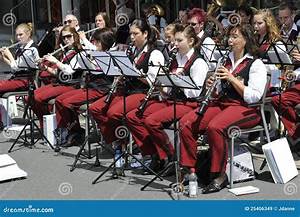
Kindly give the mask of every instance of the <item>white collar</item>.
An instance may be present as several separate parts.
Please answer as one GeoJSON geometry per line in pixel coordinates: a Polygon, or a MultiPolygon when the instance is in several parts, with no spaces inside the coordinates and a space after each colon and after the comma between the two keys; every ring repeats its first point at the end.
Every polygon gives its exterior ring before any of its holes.
{"type": "Polygon", "coordinates": [[[30,46],[34,43],[33,42],[32,38],[23,48],[23,49],[27,49],[31,47],[30,46]]]}
{"type": "Polygon", "coordinates": [[[233,52],[230,52],[229,57],[232,64],[232,66],[230,70],[231,72],[234,71],[234,70],[241,62],[247,58],[253,59],[254,57],[248,53],[247,53],[241,58],[236,62],[234,62],[234,57],[233,52]]]}
{"type": "Polygon", "coordinates": [[[194,52],[194,48],[193,48],[189,50],[186,54],[182,56],[178,53],[177,58],[176,56],[177,62],[178,60],[181,61],[185,59],[187,61],[190,59],[194,52]]]}

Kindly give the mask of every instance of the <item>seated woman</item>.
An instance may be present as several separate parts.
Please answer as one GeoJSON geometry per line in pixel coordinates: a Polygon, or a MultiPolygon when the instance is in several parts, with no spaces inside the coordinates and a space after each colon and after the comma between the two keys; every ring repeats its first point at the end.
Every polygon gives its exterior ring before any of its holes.
{"type": "Polygon", "coordinates": [[[76,85],[74,85],[68,82],[70,76],[66,76],[62,73],[67,73],[71,74],[75,71],[71,68],[78,62],[75,57],[77,52],[79,52],[82,48],[79,40],[79,36],[75,29],[68,26],[62,27],[59,37],[58,44],[65,47],[64,53],[60,51],[61,61],[57,60],[54,56],[50,55],[43,56],[43,58],[54,65],[51,67],[45,66],[45,70],[52,74],[56,76],[56,80],[49,84],[39,88],[34,91],[34,103],[33,110],[39,119],[41,128],[43,128],[43,115],[50,114],[50,109],[47,103],[49,100],[54,99],[58,96],[68,91],[76,89],[76,85]],[[71,63],[72,67],[69,65],[71,63]]]}
{"type": "MultiPolygon", "coordinates": [[[[55,103],[57,123],[58,128],[66,128],[70,133],[68,140],[68,142],[63,145],[65,147],[72,146],[81,139],[83,134],[80,132],[83,132],[80,127],[78,116],[78,111],[79,107],[87,102],[87,101],[92,102],[102,97],[109,91],[108,86],[111,82],[104,78],[105,75],[100,73],[94,74],[93,71],[86,75],[85,81],[88,89],[88,91],[85,86],[84,88],[72,90],[60,95],[56,98],[55,103]]],[[[95,31],[92,37],[95,46],[98,51],[107,51],[111,48],[114,43],[114,33],[110,30],[106,28],[104,28],[95,31]]],[[[78,67],[86,68],[85,65],[79,65],[78,67]]],[[[100,68],[95,70],[103,72],[100,68]]],[[[86,51],[82,51],[84,56],[86,51]]]]}
{"type": "MultiPolygon", "coordinates": [[[[141,149],[143,155],[152,155],[152,160],[150,168],[157,172],[165,166],[168,166],[164,163],[173,161],[174,149],[169,140],[168,135],[164,132],[163,126],[168,123],[172,123],[174,116],[174,103],[173,98],[175,93],[177,98],[176,109],[176,119],[179,119],[187,113],[197,107],[197,103],[194,99],[199,96],[208,70],[208,65],[198,53],[199,51],[199,39],[191,26],[184,27],[182,24],[176,24],[175,29],[175,45],[178,50],[175,58],[170,62],[170,72],[179,75],[191,76],[190,77],[199,89],[192,89],[182,88],[177,91],[174,89],[168,89],[162,92],[163,100],[154,99],[150,99],[141,116],[140,112],[137,108],[127,114],[128,127],[131,132],[136,143],[141,149]]],[[[171,171],[167,171],[164,175],[171,175],[171,171]]],[[[147,174],[148,170],[143,173],[147,174]]]]}
{"type": "MultiPolygon", "coordinates": [[[[252,127],[256,125],[260,122],[260,115],[258,109],[246,106],[250,103],[258,102],[263,95],[267,79],[267,71],[265,65],[260,59],[255,59],[258,53],[253,30],[250,25],[238,25],[229,29],[229,36],[228,43],[231,48],[231,51],[224,66],[220,66],[216,72],[216,77],[222,81],[217,86],[216,96],[219,99],[211,102],[202,116],[196,113],[198,109],[190,112],[181,118],[179,128],[181,129],[180,142],[181,159],[180,162],[183,167],[193,168],[196,166],[197,154],[197,140],[198,134],[207,134],[211,155],[210,180],[210,184],[205,187],[202,192],[205,194],[219,191],[227,185],[228,179],[225,172],[228,155],[228,146],[227,142],[231,127],[246,128],[252,127]]],[[[205,84],[210,87],[214,81],[214,77],[210,77],[205,84]]]]}
{"type": "MultiPolygon", "coordinates": [[[[118,89],[108,101],[106,97],[103,97],[93,103],[90,107],[90,112],[98,125],[106,143],[111,143],[120,139],[119,133],[118,129],[125,129],[118,127],[123,125],[124,108],[126,108],[125,114],[126,113],[138,107],[140,101],[144,99],[146,90],[148,89],[150,84],[154,81],[159,69],[159,64],[164,64],[164,58],[162,53],[153,46],[156,40],[156,36],[146,20],[135,19],[130,28],[131,39],[135,47],[134,52],[128,52],[128,54],[133,61],[133,65],[136,69],[137,73],[144,75],[147,78],[129,79],[126,82],[126,88],[121,84],[118,89]],[[124,95],[126,96],[125,107],[124,106],[124,95]]],[[[124,81],[121,79],[115,78],[115,81],[124,81]]]]}
{"type": "MultiPolygon", "coordinates": [[[[1,95],[7,92],[16,91],[28,90],[29,80],[33,78],[33,73],[32,75],[28,74],[26,67],[31,67],[36,68],[35,63],[39,58],[39,54],[36,45],[32,39],[32,34],[33,32],[31,23],[23,23],[18,25],[16,29],[16,37],[18,41],[17,46],[19,46],[14,57],[10,51],[7,47],[0,48],[0,60],[2,60],[11,67],[12,72],[14,73],[16,78],[12,78],[8,80],[0,80],[0,94],[1,95]],[[16,77],[21,74],[25,76],[30,76],[29,79],[24,78],[16,77]],[[26,63],[31,63],[34,65],[29,65],[26,63]]],[[[4,128],[0,116],[0,129],[4,128]]]]}
{"type": "MultiPolygon", "coordinates": [[[[27,23],[23,23],[18,25],[16,29],[16,36],[19,43],[18,45],[19,47],[16,52],[14,57],[8,48],[4,47],[0,49],[0,54],[1,52],[0,59],[1,59],[10,66],[12,70],[17,74],[26,69],[24,67],[28,67],[25,58],[29,60],[29,62],[36,62],[39,58],[39,56],[36,44],[32,41],[32,32],[33,32],[31,23],[25,24],[27,23]]],[[[26,90],[28,89],[28,79],[10,79],[8,80],[4,80],[0,81],[0,94],[11,91],[26,90]]]]}

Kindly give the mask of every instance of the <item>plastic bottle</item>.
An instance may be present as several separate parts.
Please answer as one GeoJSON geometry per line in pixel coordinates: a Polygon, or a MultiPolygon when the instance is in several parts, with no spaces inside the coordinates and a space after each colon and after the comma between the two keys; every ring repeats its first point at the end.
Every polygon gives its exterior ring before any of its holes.
{"type": "Polygon", "coordinates": [[[189,197],[197,197],[198,192],[198,188],[197,175],[195,173],[195,168],[191,168],[190,170],[190,174],[188,178],[189,182],[189,197]]]}
{"type": "Polygon", "coordinates": [[[120,148],[118,148],[120,147],[116,148],[115,153],[115,161],[118,157],[119,158],[116,162],[115,163],[115,167],[117,168],[121,168],[123,165],[123,161],[122,157],[120,158],[119,157],[122,155],[122,152],[120,148]]]}

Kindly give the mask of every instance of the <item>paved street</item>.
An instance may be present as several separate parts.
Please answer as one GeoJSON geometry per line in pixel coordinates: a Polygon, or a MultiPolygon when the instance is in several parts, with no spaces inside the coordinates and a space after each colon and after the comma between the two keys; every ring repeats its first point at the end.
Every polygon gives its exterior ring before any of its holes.
{"type": "MultiPolygon", "coordinates": [[[[174,181],[174,177],[163,181],[157,181],[144,191],[139,190],[152,176],[145,176],[139,175],[137,170],[129,170],[125,172],[126,176],[119,179],[110,179],[110,172],[105,175],[98,183],[92,186],[92,181],[108,166],[111,161],[111,157],[107,154],[101,154],[100,160],[101,162],[101,167],[94,167],[85,163],[80,163],[73,173],[69,171],[74,159],[73,154],[77,152],[78,148],[74,147],[63,150],[64,154],[58,154],[49,149],[48,146],[38,144],[33,149],[15,146],[10,156],[14,158],[20,167],[28,173],[28,177],[24,179],[0,183],[0,199],[106,199],[110,200],[121,199],[130,199],[170,200],[174,197],[170,193],[169,184],[169,180],[174,181]]],[[[207,195],[200,194],[196,199],[198,200],[217,199],[221,200],[236,199],[248,199],[252,200],[279,199],[285,200],[294,199],[299,199],[300,180],[299,176],[294,179],[286,185],[274,184],[266,166],[264,171],[256,170],[259,174],[256,180],[238,184],[234,186],[242,186],[251,185],[259,188],[260,192],[255,194],[236,197],[225,189],[218,193],[207,195]]],[[[0,153],[6,153],[11,145],[13,140],[8,140],[6,134],[2,133],[0,137],[0,153]]],[[[262,161],[261,160],[253,159],[257,169],[262,161]]],[[[182,195],[181,199],[188,200],[188,197],[182,195]]],[[[89,160],[93,164],[94,159],[89,160]]],[[[17,135],[9,135],[15,137],[17,135]]]]}

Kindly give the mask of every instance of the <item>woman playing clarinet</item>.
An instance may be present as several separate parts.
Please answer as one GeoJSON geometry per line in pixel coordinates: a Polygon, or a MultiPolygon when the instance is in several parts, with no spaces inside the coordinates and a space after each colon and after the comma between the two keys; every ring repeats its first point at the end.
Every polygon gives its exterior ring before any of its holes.
{"type": "MultiPolygon", "coordinates": [[[[257,48],[254,36],[254,31],[250,25],[238,25],[230,27],[228,43],[231,48],[231,52],[229,54],[225,65],[219,67],[216,71],[216,76],[220,82],[216,87],[216,97],[219,96],[218,100],[211,102],[204,113],[201,116],[196,113],[198,109],[190,112],[181,118],[180,122],[181,136],[180,134],[181,150],[181,164],[183,167],[192,168],[196,167],[197,153],[197,138],[198,134],[206,134],[208,138],[208,142],[211,156],[210,179],[209,184],[203,189],[203,193],[205,194],[219,191],[227,185],[228,179],[225,172],[228,155],[228,147],[227,140],[229,139],[230,129],[235,128],[239,129],[252,127],[256,125],[260,122],[260,116],[258,112],[255,108],[250,108],[246,105],[259,101],[263,94],[265,88],[267,77],[267,71],[265,66],[261,60],[256,58],[257,52],[257,48]]],[[[207,87],[214,86],[214,75],[206,81],[207,87]]]]}

